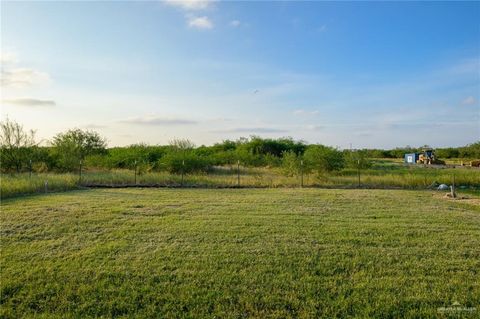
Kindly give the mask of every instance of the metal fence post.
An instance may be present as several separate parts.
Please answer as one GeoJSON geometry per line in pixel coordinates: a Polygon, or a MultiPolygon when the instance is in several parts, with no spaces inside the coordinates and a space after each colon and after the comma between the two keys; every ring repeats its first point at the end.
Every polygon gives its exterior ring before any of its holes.
{"type": "Polygon", "coordinates": [[[81,184],[82,180],[82,160],[80,160],[79,163],[79,184],[81,184]]]}
{"type": "Polygon", "coordinates": [[[137,182],[137,160],[135,160],[134,163],[134,183],[136,186],[137,182]]]}
{"type": "Polygon", "coordinates": [[[303,189],[304,184],[303,175],[303,160],[300,161],[300,165],[301,181],[301,186],[303,189]]]}
{"type": "Polygon", "coordinates": [[[240,169],[239,165],[240,161],[238,159],[237,162],[237,186],[240,187],[240,169]]]}
{"type": "Polygon", "coordinates": [[[32,172],[32,161],[30,158],[29,163],[29,178],[31,178],[32,172]]]}
{"type": "Polygon", "coordinates": [[[184,168],[185,162],[186,161],[182,160],[182,164],[181,177],[181,185],[183,188],[184,182],[184,168]]]}
{"type": "Polygon", "coordinates": [[[358,181],[358,186],[359,188],[361,184],[360,179],[360,160],[358,160],[357,162],[358,166],[357,164],[358,181]]]}

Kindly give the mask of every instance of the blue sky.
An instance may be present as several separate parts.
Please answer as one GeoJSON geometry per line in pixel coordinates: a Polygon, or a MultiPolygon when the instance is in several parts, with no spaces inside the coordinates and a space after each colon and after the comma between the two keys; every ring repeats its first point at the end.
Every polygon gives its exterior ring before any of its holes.
{"type": "Polygon", "coordinates": [[[2,117],[8,117],[36,130],[38,137],[47,142],[55,133],[74,127],[96,130],[108,138],[110,145],[125,145],[140,142],[163,144],[174,138],[189,138],[197,144],[211,144],[218,141],[252,135],[271,137],[289,136],[307,141],[346,148],[352,143],[354,147],[390,147],[428,144],[436,147],[465,145],[480,139],[480,2],[474,2],[223,2],[219,1],[41,2],[1,2],[2,100],[2,117]]]}

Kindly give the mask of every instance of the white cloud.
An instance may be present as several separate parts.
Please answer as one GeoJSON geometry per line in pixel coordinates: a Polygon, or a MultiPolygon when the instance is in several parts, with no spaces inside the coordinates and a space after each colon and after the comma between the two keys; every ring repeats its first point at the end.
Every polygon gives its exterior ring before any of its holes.
{"type": "Polygon", "coordinates": [[[2,102],[3,103],[12,105],[23,106],[33,107],[38,106],[54,106],[56,105],[55,101],[51,100],[44,100],[29,98],[19,98],[15,99],[3,99],[2,102]]]}
{"type": "Polygon", "coordinates": [[[212,21],[206,16],[201,16],[203,17],[188,17],[188,23],[189,27],[200,29],[212,29],[214,26],[212,21]]]}
{"type": "Polygon", "coordinates": [[[239,127],[230,129],[222,130],[215,130],[210,132],[217,133],[247,133],[251,134],[260,133],[284,133],[288,132],[288,130],[279,128],[265,127],[239,127]]]}
{"type": "Polygon", "coordinates": [[[234,20],[230,21],[230,26],[235,27],[239,27],[241,24],[242,23],[238,20],[234,20]]]}
{"type": "Polygon", "coordinates": [[[320,26],[317,30],[317,31],[321,33],[326,32],[327,28],[327,26],[325,25],[320,26]]]}
{"type": "Polygon", "coordinates": [[[2,69],[1,74],[1,86],[6,87],[10,87],[19,88],[28,87],[34,85],[47,83],[51,80],[47,73],[28,68],[13,68],[11,69],[2,69]]]}
{"type": "Polygon", "coordinates": [[[164,4],[165,3],[169,5],[177,7],[188,11],[203,10],[208,8],[211,7],[214,2],[215,1],[209,0],[164,0],[164,4]]]}
{"type": "Polygon", "coordinates": [[[476,57],[475,58],[465,59],[459,63],[450,68],[450,73],[458,74],[473,73],[477,75],[479,71],[480,73],[480,58],[476,57]]]}
{"type": "Polygon", "coordinates": [[[1,52],[0,55],[0,62],[2,65],[3,68],[5,65],[14,64],[18,62],[16,55],[10,52],[1,52]]]}
{"type": "Polygon", "coordinates": [[[90,129],[99,129],[106,128],[106,126],[104,125],[96,124],[92,123],[90,124],[84,125],[85,128],[90,129]]]}
{"type": "Polygon", "coordinates": [[[121,120],[117,122],[129,124],[144,125],[160,126],[161,125],[186,125],[197,124],[197,121],[187,119],[177,118],[161,117],[150,116],[146,117],[139,117],[121,120]]]}
{"type": "Polygon", "coordinates": [[[298,116],[315,115],[319,114],[319,111],[317,110],[309,111],[302,109],[298,109],[293,111],[293,114],[298,116]]]}
{"type": "Polygon", "coordinates": [[[324,129],[326,127],[319,125],[308,125],[305,127],[309,130],[314,131],[319,131],[324,129]]]}
{"type": "Polygon", "coordinates": [[[0,59],[1,65],[0,82],[0,86],[3,87],[21,88],[39,84],[44,84],[50,81],[50,77],[47,73],[36,70],[30,68],[20,67],[17,66],[18,60],[15,54],[8,52],[1,52],[0,59]]]}
{"type": "Polygon", "coordinates": [[[469,96],[463,100],[462,103],[464,105],[472,105],[476,103],[476,99],[472,96],[469,96]]]}

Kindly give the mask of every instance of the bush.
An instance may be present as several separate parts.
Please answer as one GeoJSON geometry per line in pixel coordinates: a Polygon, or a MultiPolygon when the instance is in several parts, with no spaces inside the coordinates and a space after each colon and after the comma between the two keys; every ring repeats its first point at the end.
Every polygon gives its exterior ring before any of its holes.
{"type": "Polygon", "coordinates": [[[359,169],[367,169],[371,167],[372,166],[372,162],[367,158],[367,151],[362,150],[359,150],[355,151],[346,151],[344,155],[345,161],[346,166],[350,168],[359,169]]]}
{"type": "Polygon", "coordinates": [[[54,147],[54,152],[58,158],[59,167],[66,170],[74,170],[78,168],[80,161],[86,159],[84,158],[90,155],[101,154],[106,154],[106,140],[96,132],[92,131],[85,131],[78,129],[73,129],[64,133],[60,133],[55,136],[51,145],[54,147]]]}
{"type": "Polygon", "coordinates": [[[343,153],[338,150],[334,148],[321,145],[310,145],[307,149],[304,154],[304,158],[306,167],[310,170],[315,171],[320,175],[324,174],[323,173],[342,169],[345,163],[344,160],[343,153]]]}
{"type": "Polygon", "coordinates": [[[281,169],[282,167],[282,173],[286,176],[295,176],[299,174],[300,174],[301,166],[301,160],[299,156],[293,151],[287,151],[283,153],[282,160],[281,169]]]}
{"type": "Polygon", "coordinates": [[[180,151],[178,152],[172,152],[164,156],[158,163],[158,167],[162,170],[168,171],[169,173],[178,174],[182,173],[182,172],[186,174],[191,173],[196,173],[207,172],[211,170],[212,166],[210,158],[206,157],[197,156],[193,153],[187,152],[185,153],[180,151]]]}

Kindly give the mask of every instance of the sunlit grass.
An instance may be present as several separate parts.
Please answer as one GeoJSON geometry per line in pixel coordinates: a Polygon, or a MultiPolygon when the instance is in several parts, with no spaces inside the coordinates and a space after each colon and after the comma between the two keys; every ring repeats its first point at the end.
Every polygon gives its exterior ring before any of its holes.
{"type": "MultiPolygon", "coordinates": [[[[41,318],[129,317],[144,318],[330,318],[441,318],[437,309],[458,302],[462,307],[479,309],[480,285],[478,279],[480,263],[480,209],[478,205],[444,199],[432,192],[400,190],[339,190],[291,189],[143,189],[87,190],[3,200],[1,217],[2,277],[0,283],[0,318],[36,317],[41,318]]],[[[463,318],[478,318],[478,312],[458,314],[463,318]]]]}

